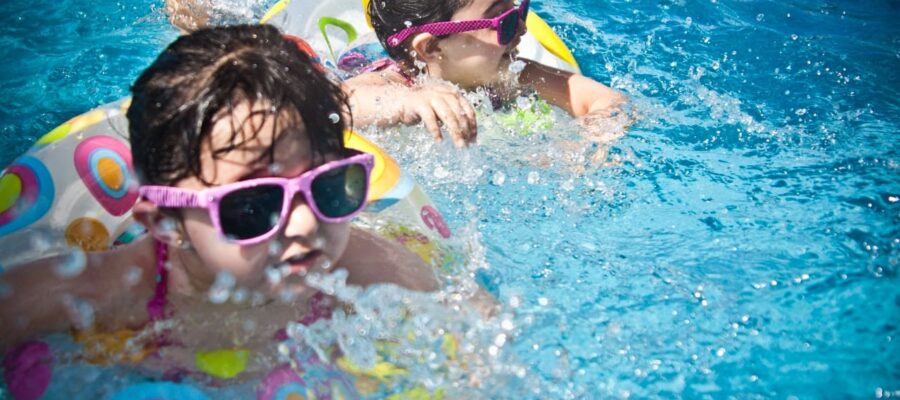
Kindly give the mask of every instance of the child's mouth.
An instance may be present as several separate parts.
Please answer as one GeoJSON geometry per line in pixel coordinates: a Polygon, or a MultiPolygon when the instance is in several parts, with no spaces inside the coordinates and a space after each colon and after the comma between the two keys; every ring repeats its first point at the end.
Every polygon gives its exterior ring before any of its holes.
{"type": "Polygon", "coordinates": [[[314,266],[322,254],[321,250],[314,250],[309,252],[296,255],[285,260],[280,264],[285,274],[304,274],[314,266]]]}

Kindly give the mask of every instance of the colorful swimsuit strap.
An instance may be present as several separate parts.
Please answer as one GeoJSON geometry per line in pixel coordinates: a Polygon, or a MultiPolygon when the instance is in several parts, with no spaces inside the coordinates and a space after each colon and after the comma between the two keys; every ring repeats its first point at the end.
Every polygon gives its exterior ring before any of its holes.
{"type": "Polygon", "coordinates": [[[168,270],[166,267],[168,260],[168,250],[167,245],[160,241],[154,240],[155,244],[156,260],[156,283],[154,295],[147,304],[147,311],[151,321],[157,321],[163,319],[165,315],[165,309],[168,285],[167,286],[168,270]]]}
{"type": "Polygon", "coordinates": [[[402,67],[393,60],[389,58],[383,58],[372,63],[361,70],[361,73],[381,71],[384,70],[389,70],[399,74],[404,78],[404,83],[408,86],[414,86],[414,80],[404,71],[402,67]]]}

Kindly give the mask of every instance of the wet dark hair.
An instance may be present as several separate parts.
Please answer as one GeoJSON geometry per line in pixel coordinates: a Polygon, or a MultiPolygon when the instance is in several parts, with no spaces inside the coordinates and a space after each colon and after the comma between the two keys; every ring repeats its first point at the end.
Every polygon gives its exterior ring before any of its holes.
{"type": "Polygon", "coordinates": [[[400,46],[392,47],[388,45],[387,38],[396,33],[410,26],[416,26],[429,23],[449,21],[458,10],[470,4],[473,0],[370,0],[367,11],[370,16],[373,28],[379,40],[384,48],[393,59],[405,63],[410,67],[415,59],[409,54],[409,45],[414,35],[406,39],[400,46]]]}
{"type": "MultiPolygon", "coordinates": [[[[132,154],[135,170],[142,184],[173,185],[184,178],[197,177],[206,184],[201,171],[201,151],[209,144],[214,123],[223,112],[234,115],[235,107],[246,101],[252,106],[263,100],[272,106],[263,118],[275,118],[275,126],[279,126],[279,118],[302,119],[313,155],[347,154],[342,141],[346,121],[332,122],[333,114],[341,115],[343,109],[348,109],[346,96],[338,85],[330,81],[308,55],[300,51],[297,45],[285,39],[277,28],[267,25],[239,25],[204,29],[178,38],[144,71],[131,87],[132,101],[127,113],[132,154]]],[[[240,147],[260,134],[258,129],[240,129],[244,121],[232,121],[233,130],[227,145],[213,149],[213,157],[217,158],[240,147]]],[[[274,140],[263,156],[274,162],[274,140]]]]}

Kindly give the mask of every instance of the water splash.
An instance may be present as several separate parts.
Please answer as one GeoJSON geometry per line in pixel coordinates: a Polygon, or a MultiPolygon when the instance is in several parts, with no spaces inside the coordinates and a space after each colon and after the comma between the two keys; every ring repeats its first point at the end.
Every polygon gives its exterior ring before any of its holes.
{"type": "Polygon", "coordinates": [[[376,285],[365,290],[346,284],[346,270],[338,270],[330,275],[311,274],[306,278],[309,285],[334,296],[343,303],[352,305],[354,313],[350,314],[338,309],[330,319],[318,321],[308,326],[296,323],[289,324],[287,328],[288,339],[281,353],[294,355],[314,352],[323,363],[332,360],[332,348],[338,348],[353,365],[365,371],[379,365],[388,365],[406,372],[389,380],[379,395],[396,394],[421,385],[430,392],[441,390],[451,398],[468,394],[481,396],[501,389],[500,382],[527,376],[525,367],[515,361],[511,353],[505,350],[517,332],[511,313],[487,321],[468,302],[471,298],[452,291],[433,293],[412,292],[390,285],[376,285]]]}
{"type": "Polygon", "coordinates": [[[56,274],[64,278],[72,278],[81,274],[87,266],[87,256],[84,250],[73,248],[70,252],[61,258],[54,267],[56,274]]]}
{"type": "Polygon", "coordinates": [[[235,276],[231,273],[227,271],[222,271],[217,274],[214,282],[208,291],[208,296],[209,301],[215,304],[221,304],[227,301],[231,295],[231,290],[235,287],[236,281],[235,276]]]}

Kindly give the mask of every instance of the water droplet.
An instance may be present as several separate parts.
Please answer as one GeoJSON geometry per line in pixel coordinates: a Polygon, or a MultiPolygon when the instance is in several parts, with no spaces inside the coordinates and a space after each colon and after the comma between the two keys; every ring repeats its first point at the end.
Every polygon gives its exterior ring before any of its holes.
{"type": "Polygon", "coordinates": [[[712,62],[711,67],[714,70],[718,70],[720,67],[720,62],[717,60],[712,62]]]}
{"type": "Polygon", "coordinates": [[[283,249],[283,245],[278,241],[273,241],[269,243],[268,248],[268,254],[273,257],[275,257],[280,255],[283,249]]]}
{"type": "Polygon", "coordinates": [[[72,251],[63,257],[55,267],[55,271],[60,277],[67,278],[75,277],[83,272],[87,264],[87,257],[84,251],[80,249],[73,249],[72,251]]]}
{"type": "Polygon", "coordinates": [[[685,24],[687,27],[691,27],[693,22],[691,17],[686,17],[685,20],[685,24]]]}
{"type": "Polygon", "coordinates": [[[404,21],[404,25],[408,28],[412,26],[412,22],[407,20],[408,21],[404,21]]]}
{"type": "Polygon", "coordinates": [[[501,171],[497,171],[493,176],[491,182],[492,185],[497,186],[503,186],[505,182],[506,178],[506,175],[501,171]]]}
{"type": "Polygon", "coordinates": [[[249,291],[245,288],[239,287],[231,293],[231,301],[237,304],[242,304],[247,300],[249,296],[249,291]]]}
{"type": "Polygon", "coordinates": [[[443,179],[447,178],[450,174],[448,170],[447,170],[440,165],[435,168],[433,175],[434,174],[435,178],[442,179],[443,179]]]}
{"type": "Polygon", "coordinates": [[[277,285],[281,282],[283,277],[280,268],[272,266],[266,268],[264,272],[267,280],[270,285],[273,286],[277,285]]]}
{"type": "Polygon", "coordinates": [[[764,19],[765,18],[764,14],[761,13],[756,16],[756,20],[759,22],[762,22],[764,19]]]}
{"type": "Polygon", "coordinates": [[[86,301],[67,294],[62,297],[63,306],[70,320],[77,329],[88,329],[92,327],[94,323],[94,308],[86,301]]]}
{"type": "Polygon", "coordinates": [[[266,296],[262,293],[257,291],[254,291],[251,296],[251,305],[256,306],[260,306],[266,303],[266,296]]]}
{"type": "Polygon", "coordinates": [[[545,297],[540,297],[538,300],[538,304],[542,306],[546,306],[549,305],[549,299],[548,299],[545,297]]]}
{"type": "Polygon", "coordinates": [[[329,116],[330,121],[334,124],[336,124],[340,122],[340,116],[336,113],[331,113],[329,116]]]}
{"type": "Polygon", "coordinates": [[[292,321],[287,323],[286,329],[286,333],[290,338],[294,339],[298,339],[303,337],[302,331],[304,326],[296,322],[292,321]]]}
{"type": "Polygon", "coordinates": [[[527,177],[527,183],[533,185],[538,183],[540,179],[540,174],[536,171],[530,171],[527,177]]]}
{"type": "Polygon", "coordinates": [[[793,41],[795,41],[799,38],[797,34],[791,34],[791,36],[790,36],[793,41]]]}
{"type": "Polygon", "coordinates": [[[269,216],[269,220],[270,226],[274,226],[273,227],[278,225],[280,221],[280,212],[274,212],[269,216]]]}
{"type": "Polygon", "coordinates": [[[211,302],[215,304],[221,304],[228,300],[231,294],[231,290],[234,286],[236,282],[234,275],[227,271],[223,271],[218,273],[215,280],[208,293],[208,297],[211,302]]]}
{"type": "Polygon", "coordinates": [[[174,234],[176,229],[177,225],[176,221],[170,217],[166,217],[160,220],[158,227],[160,236],[165,236],[174,234]]]}
{"type": "Polygon", "coordinates": [[[808,109],[802,108],[795,110],[795,115],[800,116],[802,116],[806,114],[808,109]]]}
{"type": "Polygon", "coordinates": [[[517,60],[509,64],[508,68],[509,72],[515,74],[519,74],[525,69],[526,65],[524,61],[520,60],[517,60]]]}
{"type": "Polygon", "coordinates": [[[282,173],[283,171],[283,166],[279,163],[271,163],[268,169],[270,173],[274,175],[278,175],[282,173]]]}
{"type": "Polygon", "coordinates": [[[142,271],[139,267],[135,266],[130,266],[126,271],[123,277],[123,282],[126,287],[131,287],[139,283],[142,275],[142,271]]]}
{"type": "Polygon", "coordinates": [[[296,299],[297,295],[291,288],[283,288],[279,293],[279,300],[284,303],[290,303],[294,301],[296,299]]]}
{"type": "Polygon", "coordinates": [[[533,104],[533,99],[529,96],[520,96],[516,98],[516,103],[518,108],[523,109],[523,110],[532,108],[533,104]]]}
{"type": "Polygon", "coordinates": [[[716,352],[717,357],[722,357],[725,355],[726,351],[724,348],[719,348],[716,352]]]}
{"type": "Polygon", "coordinates": [[[32,249],[35,253],[41,253],[45,252],[50,249],[51,245],[51,241],[47,234],[42,233],[38,233],[30,237],[30,242],[32,249]]]}

